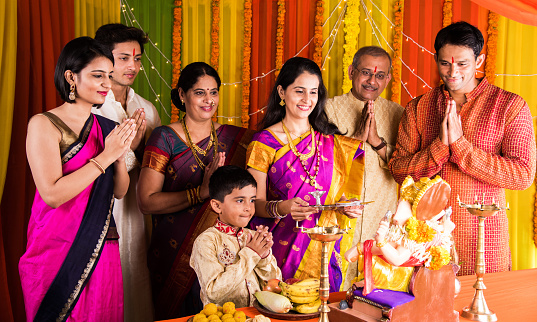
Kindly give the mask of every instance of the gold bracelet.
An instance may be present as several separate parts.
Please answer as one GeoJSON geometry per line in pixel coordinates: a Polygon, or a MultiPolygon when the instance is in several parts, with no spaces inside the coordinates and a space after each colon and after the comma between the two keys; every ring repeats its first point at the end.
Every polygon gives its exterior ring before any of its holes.
{"type": "Polygon", "coordinates": [[[187,199],[188,199],[189,206],[193,206],[194,205],[193,194],[192,189],[187,189],[186,191],[187,195],[187,199]]]}
{"type": "Polygon", "coordinates": [[[201,198],[200,187],[202,186],[198,186],[195,188],[194,189],[197,200],[199,203],[203,203],[204,199],[201,198]]]}
{"type": "Polygon", "coordinates": [[[382,240],[384,241],[378,242],[377,241],[376,245],[379,249],[380,248],[384,247],[387,243],[386,239],[382,240]]]}
{"type": "Polygon", "coordinates": [[[89,161],[93,163],[102,173],[103,174],[105,173],[105,169],[93,158],[92,157],[89,161]]]}

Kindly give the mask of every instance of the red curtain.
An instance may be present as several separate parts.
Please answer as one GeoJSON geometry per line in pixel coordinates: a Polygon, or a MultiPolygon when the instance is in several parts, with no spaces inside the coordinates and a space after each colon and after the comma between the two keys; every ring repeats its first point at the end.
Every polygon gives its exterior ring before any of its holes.
{"type": "MultiPolygon", "coordinates": [[[[254,0],[252,8],[253,13],[252,22],[252,41],[251,76],[263,75],[275,68],[275,62],[276,54],[275,50],[278,9],[277,0],[254,0]]],[[[316,1],[298,0],[298,1],[285,1],[285,18],[283,62],[292,57],[310,41],[314,33],[314,22],[316,10],[316,1]]],[[[274,72],[269,75],[251,83],[250,94],[250,108],[249,113],[255,113],[267,105],[268,99],[275,82],[275,76],[274,72]]],[[[248,128],[257,129],[258,123],[263,119],[264,113],[258,113],[251,115],[248,128]]],[[[312,59],[314,50],[313,41],[309,46],[302,51],[299,56],[312,59]]]]}
{"type": "MultiPolygon", "coordinates": [[[[404,6],[404,33],[409,37],[403,37],[402,59],[409,67],[402,66],[402,79],[407,81],[406,87],[411,95],[415,97],[426,93],[430,89],[424,84],[426,83],[433,88],[439,84],[439,77],[437,71],[437,67],[433,56],[413,43],[412,39],[432,53],[435,54],[434,45],[435,36],[442,27],[443,15],[443,1],[415,0],[417,1],[405,1],[404,6]],[[411,69],[424,80],[422,81],[412,74],[411,69]]],[[[454,0],[452,8],[452,22],[465,21],[478,27],[482,33],[485,39],[485,45],[482,52],[486,54],[486,49],[488,21],[488,10],[468,0],[454,0]]],[[[401,102],[404,107],[411,99],[411,98],[402,86],[401,91],[401,102]]],[[[484,63],[480,70],[484,72],[484,63]]],[[[479,77],[484,76],[484,73],[479,73],[479,77]]]]}
{"type": "Polygon", "coordinates": [[[35,191],[35,186],[26,160],[25,141],[28,120],[31,116],[51,109],[61,104],[54,85],[54,71],[57,59],[62,48],[70,40],[74,38],[74,2],[70,0],[18,0],[17,16],[18,22],[16,91],[12,133],[6,180],[0,208],[0,321],[22,321],[26,319],[18,271],[18,262],[26,247],[26,230],[35,191]]]}
{"type": "Polygon", "coordinates": [[[497,13],[512,20],[528,25],[537,26],[537,0],[511,0],[507,1],[503,0],[470,0],[473,2],[489,10],[497,13]]]}

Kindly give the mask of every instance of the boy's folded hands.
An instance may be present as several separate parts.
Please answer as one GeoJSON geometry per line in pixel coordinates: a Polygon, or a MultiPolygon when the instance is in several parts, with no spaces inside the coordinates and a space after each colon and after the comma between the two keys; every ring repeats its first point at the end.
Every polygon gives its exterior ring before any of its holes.
{"type": "Polygon", "coordinates": [[[259,254],[261,258],[266,258],[270,254],[270,250],[274,242],[273,243],[272,233],[268,231],[268,226],[259,225],[261,226],[256,226],[256,230],[253,235],[249,235],[249,240],[245,245],[250,248],[259,254]]]}

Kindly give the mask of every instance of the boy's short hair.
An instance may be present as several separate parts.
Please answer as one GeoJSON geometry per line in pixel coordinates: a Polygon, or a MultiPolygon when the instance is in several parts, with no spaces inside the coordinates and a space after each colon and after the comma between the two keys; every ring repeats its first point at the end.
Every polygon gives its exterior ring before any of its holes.
{"type": "Polygon", "coordinates": [[[112,51],[117,43],[122,43],[126,42],[135,41],[139,43],[141,49],[141,53],[144,54],[144,46],[149,40],[147,34],[142,30],[135,27],[131,27],[118,23],[112,23],[103,25],[97,30],[95,36],[95,40],[108,47],[112,51]]]}
{"type": "Polygon", "coordinates": [[[257,188],[257,183],[253,176],[245,169],[232,165],[220,166],[211,176],[209,184],[209,193],[211,199],[215,199],[221,202],[224,202],[225,196],[231,194],[234,189],[241,189],[250,185],[257,188]]]}

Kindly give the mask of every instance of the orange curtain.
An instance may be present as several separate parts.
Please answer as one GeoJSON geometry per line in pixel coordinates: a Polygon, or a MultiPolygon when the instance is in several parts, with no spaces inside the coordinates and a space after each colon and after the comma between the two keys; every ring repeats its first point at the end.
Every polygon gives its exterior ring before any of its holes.
{"type": "MultiPolygon", "coordinates": [[[[429,91],[429,86],[434,87],[439,84],[439,77],[433,55],[427,52],[435,53],[434,46],[434,40],[437,33],[442,27],[443,16],[442,11],[443,1],[415,0],[417,1],[405,1],[404,14],[403,22],[404,26],[403,31],[409,38],[403,36],[402,58],[408,67],[402,66],[402,79],[407,90],[402,85],[401,92],[401,103],[404,107],[411,99],[406,90],[414,97],[429,91]],[[413,43],[411,39],[413,39],[426,49],[423,49],[413,43]],[[423,81],[414,75],[413,72],[421,77],[423,81]]],[[[487,41],[488,15],[488,10],[470,1],[460,0],[452,0],[452,22],[465,21],[476,26],[482,31],[485,38],[485,45],[487,41]]],[[[477,72],[479,77],[484,76],[484,73],[477,72]]],[[[486,54],[486,45],[482,52],[486,54]]],[[[479,71],[484,72],[484,65],[479,71]]]]}
{"type": "Polygon", "coordinates": [[[528,25],[537,26],[537,0],[511,0],[507,1],[503,0],[470,0],[473,2],[491,11],[499,13],[503,16],[512,20],[528,25]]]}
{"type": "MultiPolygon", "coordinates": [[[[252,6],[253,15],[252,20],[252,38],[251,73],[252,77],[266,74],[275,68],[276,54],[275,50],[277,17],[278,13],[277,1],[254,0],[252,6]]],[[[314,34],[314,22],[316,11],[316,2],[307,0],[285,1],[285,11],[283,62],[292,57],[308,43],[314,34]]],[[[251,82],[250,95],[250,106],[249,113],[256,113],[250,116],[249,128],[255,129],[264,116],[263,111],[255,114],[266,106],[270,93],[275,82],[275,75],[273,71],[269,76],[251,82]]],[[[298,56],[313,59],[314,46],[313,40],[298,56]]]]}
{"type": "Polygon", "coordinates": [[[17,65],[16,86],[13,123],[7,174],[0,209],[1,246],[0,255],[3,251],[5,259],[0,256],[0,274],[5,275],[9,300],[3,300],[6,296],[4,285],[0,291],[0,310],[3,321],[22,321],[26,319],[18,269],[19,259],[26,249],[26,229],[35,192],[35,186],[26,160],[25,145],[27,122],[32,115],[54,108],[61,103],[53,82],[54,71],[57,59],[63,46],[74,37],[74,6],[72,0],[44,0],[38,1],[18,0],[17,20],[24,23],[18,24],[17,43],[17,65]]]}

